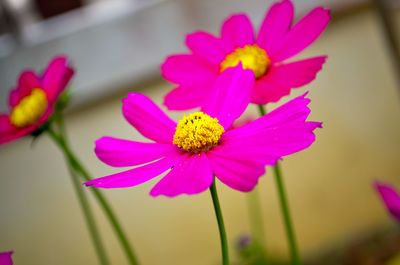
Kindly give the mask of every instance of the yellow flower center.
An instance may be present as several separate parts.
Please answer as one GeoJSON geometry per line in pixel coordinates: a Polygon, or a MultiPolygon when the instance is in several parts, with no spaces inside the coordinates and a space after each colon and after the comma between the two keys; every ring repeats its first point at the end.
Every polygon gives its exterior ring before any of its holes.
{"type": "Polygon", "coordinates": [[[258,45],[254,44],[255,45],[246,45],[241,48],[236,48],[233,52],[226,56],[224,61],[221,64],[221,72],[225,70],[225,69],[229,67],[233,67],[237,66],[241,62],[244,69],[251,69],[254,74],[256,79],[257,79],[264,75],[270,63],[270,60],[265,50],[260,48],[258,45]]]}
{"type": "Polygon", "coordinates": [[[198,153],[202,151],[208,151],[212,147],[217,145],[222,135],[225,131],[223,127],[219,123],[217,118],[212,118],[208,115],[202,112],[197,112],[186,116],[185,114],[182,120],[180,120],[176,128],[176,131],[173,138],[173,144],[175,144],[180,148],[184,149],[190,152],[198,153]]]}
{"type": "Polygon", "coordinates": [[[31,125],[38,121],[43,115],[47,108],[47,97],[44,91],[40,88],[36,88],[32,90],[31,94],[25,97],[21,100],[17,106],[15,106],[9,118],[12,124],[18,127],[23,127],[31,125]]]}

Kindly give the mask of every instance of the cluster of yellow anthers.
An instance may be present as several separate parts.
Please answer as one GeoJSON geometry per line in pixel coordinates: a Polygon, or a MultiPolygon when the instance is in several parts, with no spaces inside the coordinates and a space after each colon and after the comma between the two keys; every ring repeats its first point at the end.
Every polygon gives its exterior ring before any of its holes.
{"type": "Polygon", "coordinates": [[[256,79],[257,79],[264,75],[270,63],[270,59],[264,49],[261,49],[258,45],[254,44],[255,45],[245,45],[244,47],[235,49],[236,50],[226,56],[224,61],[221,64],[221,72],[225,70],[226,68],[230,67],[234,67],[241,62],[244,69],[251,69],[254,73],[256,79]]]}
{"type": "Polygon", "coordinates": [[[18,105],[14,107],[9,119],[12,124],[18,127],[23,127],[31,125],[38,121],[43,115],[47,108],[47,96],[43,90],[39,88],[36,88],[32,90],[31,94],[25,97],[20,101],[18,105]]]}
{"type": "Polygon", "coordinates": [[[177,125],[173,140],[173,144],[176,144],[178,147],[194,153],[198,153],[202,151],[208,151],[212,147],[217,145],[222,135],[225,131],[223,127],[219,123],[217,118],[212,118],[208,115],[202,112],[197,112],[187,116],[184,115],[183,119],[179,121],[178,125],[177,125]]]}

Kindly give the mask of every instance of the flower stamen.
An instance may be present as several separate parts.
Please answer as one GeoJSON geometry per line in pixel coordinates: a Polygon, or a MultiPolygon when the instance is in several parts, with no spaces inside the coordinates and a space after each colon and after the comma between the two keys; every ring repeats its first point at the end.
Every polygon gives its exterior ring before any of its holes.
{"type": "Polygon", "coordinates": [[[37,122],[42,116],[46,110],[48,105],[46,93],[40,88],[36,88],[32,90],[31,94],[25,97],[21,100],[17,106],[15,106],[9,118],[10,122],[17,127],[23,127],[31,125],[37,122]]]}
{"type": "Polygon", "coordinates": [[[184,115],[183,119],[179,121],[173,138],[173,144],[176,144],[178,147],[190,152],[197,153],[203,151],[207,151],[212,147],[217,145],[222,135],[225,131],[223,127],[219,123],[217,118],[212,118],[208,115],[202,112],[197,112],[187,116],[184,115]]]}
{"type": "Polygon", "coordinates": [[[231,53],[226,56],[224,61],[220,64],[221,70],[219,71],[223,71],[229,67],[233,67],[237,66],[241,62],[244,69],[251,69],[254,74],[256,79],[257,79],[264,75],[267,69],[270,64],[270,60],[265,50],[259,47],[259,46],[255,44],[253,45],[246,45],[241,48],[237,48],[231,53]]]}

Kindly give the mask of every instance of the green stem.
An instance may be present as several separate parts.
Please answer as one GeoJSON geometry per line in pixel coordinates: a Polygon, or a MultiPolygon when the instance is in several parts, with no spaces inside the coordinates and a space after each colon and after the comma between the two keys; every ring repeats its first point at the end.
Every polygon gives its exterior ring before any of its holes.
{"type": "MultiPolygon", "coordinates": [[[[108,203],[105,198],[99,190],[92,187],[89,187],[90,190],[92,190],[96,198],[102,207],[112,226],[117,236],[129,262],[129,264],[133,265],[137,265],[138,263],[131,246],[127,238],[124,233],[120,224],[108,203]]],[[[63,134],[62,134],[58,143],[61,148],[65,154],[68,158],[71,164],[77,171],[81,173],[82,176],[85,181],[89,181],[91,180],[90,176],[87,171],[72,152],[67,143],[63,134]]]]}
{"type": "Polygon", "coordinates": [[[225,265],[229,265],[229,261],[228,248],[226,233],[223,219],[222,214],[221,208],[220,206],[218,197],[215,183],[215,179],[210,187],[210,191],[213,202],[215,212],[218,224],[220,237],[222,254],[222,264],[225,265]]]}
{"type": "Polygon", "coordinates": [[[266,109],[264,105],[258,105],[260,116],[262,116],[266,115],[266,109]]]}
{"type": "Polygon", "coordinates": [[[282,213],[284,218],[285,227],[290,248],[292,263],[294,265],[301,265],[301,262],[297,246],[296,241],[295,235],[292,223],[286,194],[278,161],[274,167],[274,172],[276,179],[277,186],[278,190],[282,213]]]}
{"type": "MultiPolygon", "coordinates": [[[[73,168],[71,164],[67,161],[68,167],[75,191],[78,197],[82,210],[84,214],[87,225],[99,260],[101,265],[108,265],[109,261],[107,256],[103,245],[101,239],[97,226],[88,201],[83,189],[79,181],[79,178],[73,168]]],[[[54,141],[59,142],[59,137],[51,130],[48,131],[54,141]]]]}
{"type": "Polygon", "coordinates": [[[59,135],[63,136],[64,141],[67,143],[66,132],[63,116],[60,112],[58,112],[54,115],[56,115],[56,120],[55,120],[59,130],[59,135]]]}
{"type": "MultiPolygon", "coordinates": [[[[282,212],[284,220],[286,232],[289,244],[292,262],[293,265],[300,265],[301,262],[297,246],[296,241],[294,230],[292,223],[288,204],[287,200],[287,196],[285,190],[279,165],[278,161],[274,167],[274,172],[276,180],[278,191],[281,207],[282,212]]],[[[258,105],[259,111],[261,116],[266,115],[266,110],[264,105],[258,105]]]]}

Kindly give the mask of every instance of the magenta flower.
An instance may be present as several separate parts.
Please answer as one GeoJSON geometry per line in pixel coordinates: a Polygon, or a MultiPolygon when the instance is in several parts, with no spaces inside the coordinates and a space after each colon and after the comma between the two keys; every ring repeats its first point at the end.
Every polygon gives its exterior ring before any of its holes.
{"type": "Polygon", "coordinates": [[[166,171],[170,170],[153,188],[150,193],[151,196],[165,195],[171,197],[181,194],[197,194],[207,189],[212,184],[214,175],[225,184],[234,189],[246,192],[252,190],[265,171],[265,165],[273,165],[283,156],[288,155],[306,148],[316,139],[313,130],[317,127],[322,127],[320,122],[305,122],[310,111],[306,105],[311,101],[303,96],[296,98],[267,115],[239,128],[229,129],[231,125],[245,110],[250,100],[252,87],[254,83],[254,74],[249,70],[244,70],[238,66],[225,70],[216,81],[213,92],[202,110],[184,117],[177,123],[170,118],[146,96],[136,93],[131,93],[123,101],[122,112],[127,121],[145,137],[153,141],[152,143],[145,143],[108,137],[103,137],[96,141],[95,152],[99,159],[110,166],[125,167],[147,164],[123,172],[93,180],[85,183],[88,186],[107,188],[118,188],[135,186],[156,177],[166,171]]]}
{"type": "Polygon", "coordinates": [[[203,106],[207,100],[212,87],[219,74],[227,68],[236,66],[240,61],[245,69],[251,69],[256,79],[253,90],[251,102],[257,104],[264,104],[277,101],[282,97],[289,94],[291,89],[303,86],[315,79],[317,73],[321,68],[326,59],[326,56],[317,57],[289,63],[282,63],[287,59],[297,54],[314,42],[326,27],[330,19],[328,10],[320,7],[314,9],[304,17],[295,25],[291,27],[294,10],[293,4],[288,0],[284,0],[273,5],[267,14],[262,24],[257,38],[255,38],[252,25],[248,17],[244,14],[235,14],[223,22],[220,39],[208,33],[200,31],[187,35],[186,43],[192,54],[179,54],[168,57],[162,65],[162,73],[165,78],[179,86],[166,95],[164,104],[171,110],[183,110],[203,106]]]}
{"type": "Polygon", "coordinates": [[[13,253],[13,251],[9,251],[11,252],[6,252],[0,253],[0,265],[12,265],[13,263],[11,256],[13,253]]]}
{"type": "Polygon", "coordinates": [[[376,182],[375,185],[376,190],[379,192],[382,199],[388,210],[394,218],[396,218],[400,223],[400,197],[399,195],[393,187],[387,184],[376,182]]]}
{"type": "Polygon", "coordinates": [[[53,111],[56,102],[60,94],[65,88],[73,74],[73,69],[67,66],[67,59],[64,57],[57,57],[52,60],[41,77],[37,75],[32,71],[24,71],[19,78],[17,87],[10,92],[9,99],[10,112],[7,114],[0,114],[0,144],[2,144],[19,138],[29,134],[39,127],[42,124],[47,121],[53,111]]]}

